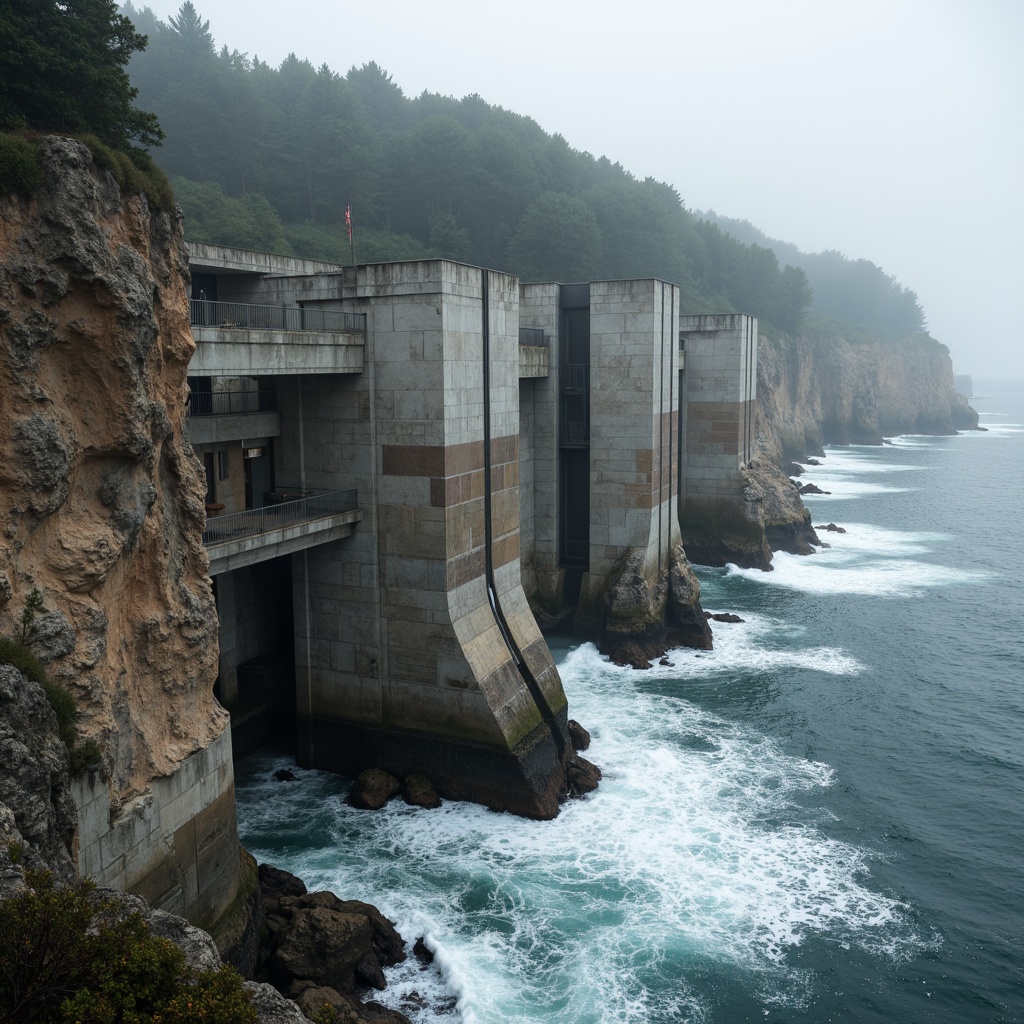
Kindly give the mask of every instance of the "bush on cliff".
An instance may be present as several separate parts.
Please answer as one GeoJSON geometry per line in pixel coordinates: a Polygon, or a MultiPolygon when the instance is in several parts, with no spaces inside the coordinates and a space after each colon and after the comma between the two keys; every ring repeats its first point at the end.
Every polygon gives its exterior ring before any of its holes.
{"type": "Polygon", "coordinates": [[[0,1021],[95,1024],[255,1024],[257,1016],[238,973],[226,966],[214,971],[195,972],[186,965],[183,952],[168,940],[151,935],[143,918],[135,912],[127,913],[116,899],[99,895],[89,882],[60,888],[48,871],[26,871],[26,888],[0,902],[0,1021]]]}
{"type": "Polygon", "coordinates": [[[20,135],[3,133],[0,136],[0,196],[18,195],[28,198],[41,184],[41,175],[38,154],[33,143],[20,135]]]}
{"type": "Polygon", "coordinates": [[[74,136],[89,148],[95,163],[109,171],[114,177],[123,193],[145,195],[153,209],[165,211],[170,210],[175,202],[174,192],[166,175],[156,164],[148,152],[136,149],[128,151],[109,147],[93,134],[74,136]]]}
{"type": "Polygon", "coordinates": [[[59,734],[68,751],[70,774],[74,777],[81,776],[86,770],[99,764],[101,760],[101,753],[96,743],[90,739],[79,744],[77,724],[80,715],[73,695],[59,683],[49,680],[42,665],[26,646],[16,639],[0,637],[0,664],[10,664],[24,676],[41,686],[57,719],[59,734]]]}

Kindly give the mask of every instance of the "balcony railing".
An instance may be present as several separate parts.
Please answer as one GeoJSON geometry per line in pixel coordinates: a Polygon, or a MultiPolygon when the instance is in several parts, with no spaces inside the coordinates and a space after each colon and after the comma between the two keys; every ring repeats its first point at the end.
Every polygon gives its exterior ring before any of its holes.
{"type": "Polygon", "coordinates": [[[548,341],[542,328],[534,328],[520,327],[518,342],[521,345],[548,347],[548,341]]]}
{"type": "Polygon", "coordinates": [[[249,537],[254,537],[289,526],[337,515],[358,509],[357,490],[350,490],[325,493],[274,504],[263,508],[209,518],[203,536],[204,545],[210,546],[249,537]]]}
{"type": "Polygon", "coordinates": [[[253,391],[205,392],[190,392],[189,400],[186,410],[188,416],[196,417],[226,415],[238,415],[253,414],[277,411],[277,393],[272,390],[253,391]]]}
{"type": "Polygon", "coordinates": [[[295,332],[366,333],[366,314],[279,305],[259,305],[198,299],[190,299],[190,321],[193,326],[206,326],[219,328],[295,332]]]}

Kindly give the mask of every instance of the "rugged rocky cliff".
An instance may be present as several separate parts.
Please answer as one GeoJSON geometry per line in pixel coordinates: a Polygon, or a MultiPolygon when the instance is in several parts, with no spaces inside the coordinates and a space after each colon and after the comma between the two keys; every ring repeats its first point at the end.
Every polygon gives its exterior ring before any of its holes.
{"type": "Polygon", "coordinates": [[[762,335],[758,344],[758,358],[755,456],[741,471],[744,481],[741,499],[734,508],[724,509],[702,532],[691,529],[686,548],[691,561],[719,566],[730,563],[769,570],[775,550],[809,555],[820,542],[790,474],[791,464],[821,453],[823,444],[881,444],[885,436],[910,433],[945,434],[977,427],[978,416],[956,389],[947,348],[924,338],[852,344],[840,338],[771,340],[762,335]]]}
{"type": "Polygon", "coordinates": [[[949,434],[977,427],[979,417],[955,388],[948,348],[926,338],[911,337],[896,341],[852,343],[840,338],[773,341],[761,336],[758,348],[758,441],[763,454],[780,464],[819,452],[823,444],[881,444],[884,437],[899,434],[949,434]]]}
{"type": "Polygon", "coordinates": [[[193,349],[185,290],[188,272],[179,215],[154,212],[142,196],[122,194],[112,176],[94,164],[87,147],[67,139],[41,138],[43,184],[30,201],[0,196],[0,634],[14,632],[27,593],[37,587],[46,604],[31,646],[53,676],[73,691],[83,714],[81,730],[102,746],[113,812],[223,732],[228,718],[211,695],[217,660],[216,617],[201,537],[204,514],[201,475],[183,428],[187,365],[193,349]]]}

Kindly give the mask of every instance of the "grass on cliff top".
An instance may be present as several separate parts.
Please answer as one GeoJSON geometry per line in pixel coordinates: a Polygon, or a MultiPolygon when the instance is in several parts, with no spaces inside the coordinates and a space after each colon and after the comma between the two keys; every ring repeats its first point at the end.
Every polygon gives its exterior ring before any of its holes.
{"type": "MultiPolygon", "coordinates": [[[[165,174],[155,163],[149,153],[136,147],[126,150],[114,149],[101,142],[95,135],[70,136],[88,147],[96,165],[105,169],[113,175],[123,193],[145,195],[151,207],[159,211],[168,211],[176,204],[173,190],[165,174]]],[[[40,157],[32,133],[0,133],[0,196],[18,195],[28,199],[42,184],[40,157]]]]}

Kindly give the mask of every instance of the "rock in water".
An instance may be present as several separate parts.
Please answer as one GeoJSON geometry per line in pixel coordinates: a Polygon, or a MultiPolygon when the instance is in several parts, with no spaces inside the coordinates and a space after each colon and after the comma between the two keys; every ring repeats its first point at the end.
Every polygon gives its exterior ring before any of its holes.
{"type": "Polygon", "coordinates": [[[591,737],[588,731],[575,720],[570,719],[567,723],[567,728],[570,740],[573,750],[577,752],[589,749],[591,741],[591,737]]]}
{"type": "Polygon", "coordinates": [[[429,779],[424,774],[414,773],[406,778],[402,784],[401,791],[404,801],[411,806],[417,806],[428,809],[434,809],[440,807],[442,802],[429,779]]]}
{"type": "Polygon", "coordinates": [[[597,789],[602,776],[600,768],[585,759],[578,756],[574,756],[569,759],[566,769],[566,776],[568,795],[572,798],[579,798],[597,789]]]}
{"type": "Polygon", "coordinates": [[[357,777],[346,800],[351,806],[361,809],[379,810],[400,791],[400,783],[395,777],[380,769],[366,769],[357,777]]]}

